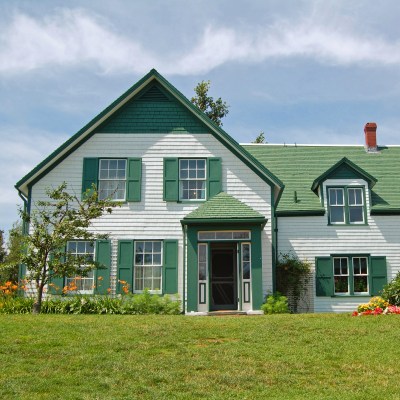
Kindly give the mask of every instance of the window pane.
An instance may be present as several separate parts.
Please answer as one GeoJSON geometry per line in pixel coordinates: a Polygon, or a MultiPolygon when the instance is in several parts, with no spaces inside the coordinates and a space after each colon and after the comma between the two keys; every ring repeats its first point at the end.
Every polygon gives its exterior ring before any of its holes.
{"type": "Polygon", "coordinates": [[[350,206],[349,209],[349,221],[350,223],[363,222],[363,207],[361,206],[350,206]]]}
{"type": "Polygon", "coordinates": [[[232,239],[232,232],[216,232],[216,239],[223,240],[228,240],[232,239]]]}
{"type": "Polygon", "coordinates": [[[195,161],[197,160],[189,160],[189,169],[196,169],[197,162],[195,161]]]}
{"type": "Polygon", "coordinates": [[[360,258],[359,261],[360,259],[361,269],[361,274],[366,274],[368,273],[367,264],[367,258],[360,258]]]}
{"type": "Polygon", "coordinates": [[[143,254],[136,254],[135,259],[135,264],[138,265],[143,265],[143,254]]]}
{"type": "Polygon", "coordinates": [[[153,265],[161,265],[161,254],[159,253],[155,253],[157,254],[153,254],[153,265]]]}
{"type": "Polygon", "coordinates": [[[366,276],[355,276],[354,279],[354,292],[360,293],[361,292],[368,292],[368,277],[366,276]]]}
{"type": "Polygon", "coordinates": [[[243,265],[243,279],[250,279],[250,262],[244,262],[243,265]]]}
{"type": "Polygon", "coordinates": [[[330,209],[330,219],[331,223],[343,223],[344,221],[344,207],[340,206],[331,206],[330,209]]]}
{"type": "Polygon", "coordinates": [[[348,192],[349,205],[361,205],[363,204],[362,193],[362,189],[358,188],[350,188],[349,187],[348,192]]]}
{"type": "Polygon", "coordinates": [[[346,276],[335,276],[335,292],[338,293],[347,293],[348,291],[348,277],[346,276]]]}
{"type": "Polygon", "coordinates": [[[152,242],[145,242],[144,250],[146,253],[150,253],[152,252],[153,244],[152,242]]]}

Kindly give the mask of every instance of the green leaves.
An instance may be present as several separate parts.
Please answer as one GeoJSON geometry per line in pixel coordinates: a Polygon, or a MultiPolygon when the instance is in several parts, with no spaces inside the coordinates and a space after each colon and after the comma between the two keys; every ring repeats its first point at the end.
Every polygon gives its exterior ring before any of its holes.
{"type": "Polygon", "coordinates": [[[37,292],[36,302],[40,308],[44,286],[48,283],[51,278],[58,278],[86,274],[91,270],[100,267],[98,263],[85,257],[70,257],[66,251],[67,242],[73,240],[82,240],[94,242],[96,239],[105,237],[91,231],[90,228],[94,220],[102,216],[105,212],[109,213],[120,204],[107,199],[99,201],[96,189],[94,185],[86,191],[83,200],[67,191],[67,183],[63,182],[58,188],[47,188],[46,193],[49,199],[39,201],[33,204],[34,210],[30,214],[20,209],[20,214],[23,220],[30,224],[30,235],[23,237],[24,252],[21,252],[19,262],[26,264],[28,272],[27,277],[28,281],[35,284],[37,292]]]}
{"type": "Polygon", "coordinates": [[[221,119],[225,117],[229,112],[229,105],[220,98],[214,101],[214,98],[208,95],[208,91],[210,87],[211,81],[202,81],[194,89],[196,96],[191,98],[191,102],[195,105],[209,117],[213,121],[219,126],[223,126],[221,119]]]}

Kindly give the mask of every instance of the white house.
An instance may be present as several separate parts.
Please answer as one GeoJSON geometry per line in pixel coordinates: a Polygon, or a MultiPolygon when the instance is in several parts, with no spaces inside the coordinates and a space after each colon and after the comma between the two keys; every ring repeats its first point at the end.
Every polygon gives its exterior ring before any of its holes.
{"type": "MultiPolygon", "coordinates": [[[[122,290],[119,281],[126,281],[134,293],[148,288],[154,293],[179,293],[184,301],[184,312],[205,312],[217,310],[234,310],[250,312],[259,310],[266,293],[275,290],[275,265],[280,252],[292,251],[302,259],[308,259],[315,266],[313,282],[308,291],[308,311],[346,311],[381,289],[382,285],[400,269],[398,252],[400,237],[396,224],[400,221],[400,191],[395,172],[400,162],[399,148],[376,147],[376,124],[366,125],[367,147],[240,145],[198,109],[156,71],[152,70],[144,77],[18,182],[15,186],[31,211],[37,201],[45,198],[45,189],[65,181],[74,192],[83,192],[94,183],[103,198],[111,195],[124,205],[94,222],[93,230],[108,234],[109,239],[100,241],[93,247],[82,241],[68,242],[68,250],[77,253],[91,253],[107,267],[82,280],[80,290],[85,293],[93,292],[92,286],[100,275],[103,283],[95,292],[117,294],[122,290]]],[[[67,282],[58,278],[55,285],[62,288],[67,282]]]]}

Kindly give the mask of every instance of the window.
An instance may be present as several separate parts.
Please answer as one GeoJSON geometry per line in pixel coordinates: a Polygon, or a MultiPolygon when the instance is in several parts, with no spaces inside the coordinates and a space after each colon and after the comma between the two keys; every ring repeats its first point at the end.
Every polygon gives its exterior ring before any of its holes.
{"type": "Polygon", "coordinates": [[[126,195],[125,191],[126,185],[126,159],[99,159],[99,199],[103,200],[104,199],[109,198],[113,200],[121,201],[125,200],[126,195]]]}
{"type": "Polygon", "coordinates": [[[347,187],[343,187],[341,188],[328,188],[328,198],[329,220],[330,224],[361,224],[365,223],[365,216],[364,193],[363,188],[347,187]]]}
{"type": "MultiPolygon", "coordinates": [[[[93,261],[94,257],[94,247],[92,242],[86,241],[69,241],[67,244],[67,251],[71,257],[80,257],[84,256],[88,261],[93,261]]],[[[69,287],[73,282],[77,288],[76,291],[83,293],[92,293],[94,286],[94,270],[88,272],[87,276],[78,276],[67,278],[65,284],[69,287]]],[[[83,268],[86,265],[82,265],[83,268]]]]}
{"type": "Polygon", "coordinates": [[[206,200],[206,159],[179,159],[179,177],[180,189],[179,187],[180,195],[180,200],[206,200]]]}
{"type": "Polygon", "coordinates": [[[334,279],[335,294],[368,294],[369,290],[368,279],[368,257],[362,257],[358,256],[356,257],[333,257],[334,279]]]}
{"type": "Polygon", "coordinates": [[[386,257],[381,255],[377,256],[367,255],[346,255],[337,255],[316,257],[316,296],[355,295],[379,295],[387,281],[387,268],[386,257]]]}
{"type": "Polygon", "coordinates": [[[153,292],[160,293],[161,289],[162,263],[162,241],[136,241],[134,251],[134,290],[139,292],[148,289],[153,292]]]}

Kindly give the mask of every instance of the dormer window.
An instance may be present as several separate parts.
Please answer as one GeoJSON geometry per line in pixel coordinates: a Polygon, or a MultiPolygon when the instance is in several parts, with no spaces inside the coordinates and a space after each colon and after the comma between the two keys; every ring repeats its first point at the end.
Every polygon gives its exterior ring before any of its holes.
{"type": "Polygon", "coordinates": [[[331,187],[327,189],[328,197],[328,202],[329,224],[365,224],[365,211],[364,192],[364,188],[360,187],[331,187]]]}

